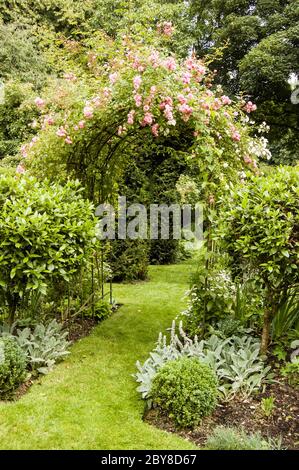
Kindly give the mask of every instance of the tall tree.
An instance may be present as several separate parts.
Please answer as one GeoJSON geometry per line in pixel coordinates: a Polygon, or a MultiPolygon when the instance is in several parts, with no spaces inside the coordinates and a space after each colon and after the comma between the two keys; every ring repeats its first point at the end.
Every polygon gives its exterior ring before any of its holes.
{"type": "Polygon", "coordinates": [[[213,67],[218,70],[217,79],[229,93],[236,94],[242,92],[254,98],[260,107],[256,115],[257,122],[265,120],[271,125],[270,139],[275,160],[285,163],[298,159],[299,106],[291,102],[291,88],[288,82],[290,75],[299,76],[299,28],[298,24],[299,16],[299,0],[254,0],[250,1],[240,0],[190,0],[190,15],[194,25],[195,49],[200,56],[205,56],[217,48],[223,47],[222,54],[213,60],[213,67]]]}

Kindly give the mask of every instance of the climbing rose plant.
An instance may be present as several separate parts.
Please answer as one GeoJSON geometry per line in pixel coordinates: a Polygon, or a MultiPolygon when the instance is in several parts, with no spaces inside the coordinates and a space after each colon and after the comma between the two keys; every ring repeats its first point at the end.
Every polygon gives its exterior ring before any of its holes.
{"type": "Polygon", "coordinates": [[[264,152],[264,142],[251,136],[251,128],[247,125],[249,113],[255,110],[254,103],[242,101],[235,103],[218,88],[213,89],[212,76],[203,62],[193,56],[181,61],[159,49],[135,44],[125,36],[115,47],[117,52],[114,58],[104,62],[94,54],[90,60],[90,69],[96,70],[96,75],[78,79],[74,74],[68,73],[55,89],[55,94],[48,97],[36,97],[35,103],[41,114],[40,132],[32,141],[23,145],[21,151],[24,158],[17,171],[21,174],[28,169],[39,175],[62,179],[74,176],[80,178],[88,192],[89,198],[97,198],[108,180],[112,186],[123,165],[146,147],[152,149],[153,156],[164,148],[170,149],[189,161],[198,163],[200,179],[206,202],[213,204],[220,188],[230,181],[246,177],[246,171],[257,172],[257,156],[264,152]]]}

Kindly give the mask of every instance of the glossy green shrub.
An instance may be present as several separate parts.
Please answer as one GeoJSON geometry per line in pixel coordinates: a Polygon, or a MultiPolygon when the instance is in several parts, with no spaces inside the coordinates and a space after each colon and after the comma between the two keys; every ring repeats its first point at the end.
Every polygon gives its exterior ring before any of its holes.
{"type": "Polygon", "coordinates": [[[11,336],[0,337],[0,398],[4,399],[11,398],[13,391],[26,379],[26,361],[25,356],[17,342],[11,336]]]}
{"type": "Polygon", "coordinates": [[[230,257],[230,264],[235,276],[241,277],[250,275],[261,287],[264,301],[263,324],[263,330],[261,344],[261,353],[266,353],[268,348],[271,324],[279,312],[279,308],[286,300],[286,296],[290,290],[297,290],[299,275],[298,267],[299,231],[298,219],[299,215],[299,175],[298,168],[280,168],[265,176],[256,176],[251,178],[247,184],[238,184],[230,194],[226,211],[223,211],[218,226],[218,235],[230,257]]]}
{"type": "Polygon", "coordinates": [[[202,418],[211,414],[215,408],[217,401],[217,379],[215,374],[210,367],[202,363],[196,358],[191,358],[186,357],[166,363],[158,372],[153,381],[152,392],[153,401],[163,410],[167,412],[171,418],[173,418],[177,426],[182,427],[193,427],[199,424],[202,418]]]}
{"type": "Polygon", "coordinates": [[[9,176],[0,176],[0,296],[4,297],[6,304],[9,308],[11,324],[21,301],[25,301],[34,292],[45,294],[49,286],[53,281],[62,279],[68,282],[73,274],[79,271],[81,267],[89,258],[96,239],[96,220],[93,213],[93,205],[82,197],[82,191],[77,182],[70,181],[63,186],[45,181],[41,183],[33,178],[23,176],[17,179],[9,176]]]}

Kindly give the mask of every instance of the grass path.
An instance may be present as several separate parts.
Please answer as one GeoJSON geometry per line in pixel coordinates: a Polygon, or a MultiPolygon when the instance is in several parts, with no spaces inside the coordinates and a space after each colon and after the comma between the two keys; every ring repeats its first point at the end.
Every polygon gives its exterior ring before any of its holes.
{"type": "Polygon", "coordinates": [[[143,422],[142,417],[144,405],[136,391],[136,384],[130,375],[135,372],[135,363],[137,359],[145,359],[155,343],[160,330],[165,330],[183,306],[182,296],[187,287],[190,266],[185,264],[176,266],[152,267],[150,273],[151,278],[149,282],[140,284],[115,286],[114,295],[117,301],[125,305],[111,317],[96,328],[91,335],[72,346],[72,353],[67,360],[57,366],[54,371],[33,386],[27,394],[16,403],[0,403],[0,449],[172,449],[195,449],[192,444],[178,437],[156,429],[143,422]]]}

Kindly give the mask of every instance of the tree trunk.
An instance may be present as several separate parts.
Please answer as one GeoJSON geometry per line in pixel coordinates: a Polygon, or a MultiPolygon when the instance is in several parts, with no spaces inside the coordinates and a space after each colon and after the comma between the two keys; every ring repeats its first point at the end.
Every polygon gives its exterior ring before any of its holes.
{"type": "Polygon", "coordinates": [[[11,295],[9,295],[8,300],[7,298],[8,302],[9,313],[8,322],[11,327],[13,323],[14,323],[17,306],[17,299],[15,295],[13,294],[11,295]]]}
{"type": "Polygon", "coordinates": [[[270,331],[272,313],[271,308],[270,306],[267,306],[264,315],[263,329],[262,334],[260,352],[261,355],[266,355],[267,353],[269,343],[270,331]]]}

